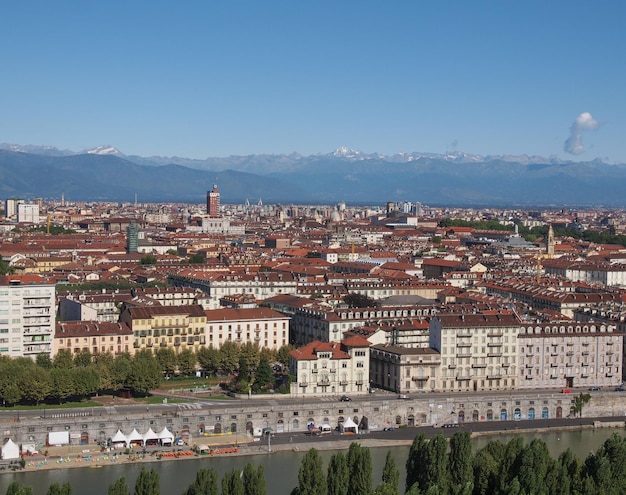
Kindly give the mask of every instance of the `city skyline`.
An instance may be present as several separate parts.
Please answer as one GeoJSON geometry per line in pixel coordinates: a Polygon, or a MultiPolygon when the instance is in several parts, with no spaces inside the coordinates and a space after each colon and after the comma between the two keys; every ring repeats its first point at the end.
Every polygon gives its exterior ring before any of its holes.
{"type": "Polygon", "coordinates": [[[626,70],[618,63],[626,35],[619,24],[626,8],[623,4],[533,1],[516,4],[445,2],[435,4],[400,2],[390,5],[371,2],[259,3],[147,2],[92,4],[29,1],[6,6],[4,16],[7,21],[1,37],[7,46],[2,83],[3,117],[0,121],[0,142],[52,146],[75,151],[109,143],[127,154],[198,158],[252,154],[325,153],[342,146],[370,153],[424,152],[429,153],[463,152],[484,155],[526,154],[586,161],[599,158],[609,163],[626,163],[626,152],[620,142],[626,128],[626,102],[621,96],[626,70]]]}

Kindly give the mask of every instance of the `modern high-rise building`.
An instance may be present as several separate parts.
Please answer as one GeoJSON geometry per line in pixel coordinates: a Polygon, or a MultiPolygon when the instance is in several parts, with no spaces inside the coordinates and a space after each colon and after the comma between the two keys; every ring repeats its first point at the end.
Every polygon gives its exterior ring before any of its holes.
{"type": "Polygon", "coordinates": [[[138,245],[139,229],[134,219],[133,218],[127,228],[127,253],[138,253],[138,245]]]}
{"type": "Polygon", "coordinates": [[[40,221],[40,206],[36,204],[19,203],[17,206],[17,223],[31,223],[38,224],[40,221]]]}
{"type": "Polygon", "coordinates": [[[217,187],[217,184],[214,184],[212,191],[207,192],[207,214],[211,217],[220,217],[220,194],[217,187]]]}
{"type": "Polygon", "coordinates": [[[55,328],[55,285],[14,277],[0,277],[0,356],[20,357],[25,356],[34,358],[41,353],[53,355],[53,340],[55,328]]]}

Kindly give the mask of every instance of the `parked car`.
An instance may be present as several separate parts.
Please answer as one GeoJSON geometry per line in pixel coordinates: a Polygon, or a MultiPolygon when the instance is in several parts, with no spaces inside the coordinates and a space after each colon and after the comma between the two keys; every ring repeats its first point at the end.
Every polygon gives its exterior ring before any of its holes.
{"type": "Polygon", "coordinates": [[[395,427],[391,426],[387,427],[385,427],[384,426],[383,431],[394,431],[395,429],[395,427]]]}
{"type": "Polygon", "coordinates": [[[615,388],[615,391],[622,392],[626,391],[626,388],[622,386],[620,386],[615,388]]]}
{"type": "Polygon", "coordinates": [[[344,402],[351,401],[351,398],[345,395],[343,395],[342,397],[341,395],[340,401],[344,402]]]}
{"type": "Polygon", "coordinates": [[[565,394],[569,394],[571,393],[571,389],[567,388],[563,388],[565,389],[562,389],[562,393],[565,394]]]}
{"type": "Polygon", "coordinates": [[[398,397],[398,399],[409,399],[409,396],[405,394],[399,394],[398,397]]]}
{"type": "Polygon", "coordinates": [[[446,423],[442,425],[442,428],[458,428],[458,423],[446,423]]]}
{"type": "Polygon", "coordinates": [[[601,387],[597,386],[593,386],[588,389],[591,391],[600,391],[601,389],[601,387]]]}

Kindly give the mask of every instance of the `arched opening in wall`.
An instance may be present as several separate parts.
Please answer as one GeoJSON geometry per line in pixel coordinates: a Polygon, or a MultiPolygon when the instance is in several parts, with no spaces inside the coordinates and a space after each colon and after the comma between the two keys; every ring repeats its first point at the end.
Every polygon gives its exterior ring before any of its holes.
{"type": "Polygon", "coordinates": [[[427,415],[425,413],[421,413],[419,417],[419,423],[422,424],[426,424],[428,419],[427,420],[427,415]]]}
{"type": "Polygon", "coordinates": [[[80,445],[87,445],[89,442],[89,433],[86,431],[82,431],[80,437],[80,445]]]}
{"type": "Polygon", "coordinates": [[[464,422],[465,420],[465,414],[463,410],[460,410],[457,416],[458,418],[458,422],[464,422]]]}
{"type": "Polygon", "coordinates": [[[414,427],[415,425],[415,417],[413,414],[409,414],[407,417],[407,425],[410,427],[414,427]]]}
{"type": "Polygon", "coordinates": [[[237,424],[235,423],[231,423],[230,428],[231,433],[237,433],[237,424]]]}
{"type": "Polygon", "coordinates": [[[492,421],[493,419],[493,411],[492,409],[488,409],[486,415],[487,422],[488,421],[492,421]]]}
{"type": "Polygon", "coordinates": [[[477,422],[475,421],[479,421],[479,411],[477,410],[473,410],[472,415],[472,421],[477,422]]]}
{"type": "Polygon", "coordinates": [[[292,424],[292,430],[294,431],[298,431],[300,427],[299,428],[299,423],[298,419],[293,419],[292,424]]]}
{"type": "Polygon", "coordinates": [[[283,433],[284,431],[284,422],[282,419],[278,419],[276,427],[277,427],[277,433],[283,433]]]}
{"type": "Polygon", "coordinates": [[[203,435],[205,432],[205,425],[203,424],[199,424],[198,427],[198,431],[200,435],[203,435]]]}
{"type": "Polygon", "coordinates": [[[535,409],[533,408],[529,408],[528,413],[528,419],[530,420],[534,420],[535,418],[535,409]]]}
{"type": "Polygon", "coordinates": [[[559,405],[556,409],[556,418],[562,418],[562,407],[560,406],[559,405]]]}
{"type": "Polygon", "coordinates": [[[253,433],[254,428],[253,426],[253,422],[249,421],[247,422],[246,423],[246,432],[253,433]]]}
{"type": "Polygon", "coordinates": [[[576,417],[576,412],[574,406],[571,406],[570,409],[569,413],[569,417],[576,417]]]}
{"type": "Polygon", "coordinates": [[[542,410],[542,419],[548,419],[549,417],[549,411],[547,407],[544,407],[542,410]]]}
{"type": "Polygon", "coordinates": [[[395,423],[396,425],[400,425],[402,423],[402,419],[401,415],[397,415],[395,418],[395,423]]]}
{"type": "Polygon", "coordinates": [[[222,427],[221,423],[216,423],[214,429],[214,433],[219,434],[223,433],[222,432],[222,427]]]}
{"type": "Polygon", "coordinates": [[[521,410],[518,408],[517,407],[514,411],[514,420],[519,421],[521,418],[521,410]]]}
{"type": "Polygon", "coordinates": [[[508,416],[507,410],[503,408],[500,412],[500,420],[505,421],[507,420],[508,416]]]}
{"type": "Polygon", "coordinates": [[[342,424],[344,423],[345,419],[343,416],[339,416],[337,422],[337,426],[340,430],[342,424]]]}
{"type": "Polygon", "coordinates": [[[98,435],[98,443],[102,445],[103,445],[106,443],[107,437],[106,433],[104,431],[100,431],[98,435]]]}

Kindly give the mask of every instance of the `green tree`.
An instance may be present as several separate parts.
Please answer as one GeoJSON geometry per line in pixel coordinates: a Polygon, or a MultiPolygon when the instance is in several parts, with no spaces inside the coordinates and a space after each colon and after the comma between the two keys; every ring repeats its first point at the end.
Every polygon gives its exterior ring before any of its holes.
{"type": "Polygon", "coordinates": [[[349,307],[354,308],[375,308],[379,306],[378,302],[372,298],[366,295],[352,292],[344,296],[344,301],[349,307]]]}
{"type": "Polygon", "coordinates": [[[255,379],[252,388],[252,392],[264,392],[272,388],[274,383],[274,375],[269,363],[265,357],[261,358],[255,375],[255,379]]]}
{"type": "Polygon", "coordinates": [[[92,355],[88,349],[82,349],[80,352],[74,355],[73,362],[75,367],[86,367],[92,364],[92,355]]]}
{"type": "Polygon", "coordinates": [[[27,485],[23,485],[16,481],[12,481],[7,488],[6,495],[33,495],[33,488],[27,485]]]}
{"type": "Polygon", "coordinates": [[[135,484],[134,495],[160,495],[160,483],[159,474],[153,469],[148,470],[144,467],[142,467],[135,484]]]}
{"type": "Polygon", "coordinates": [[[179,372],[184,376],[189,376],[195,373],[197,360],[194,352],[190,349],[183,349],[177,356],[177,361],[179,372]]]}
{"type": "Polygon", "coordinates": [[[156,350],[155,356],[163,373],[167,376],[172,376],[175,374],[177,367],[177,357],[175,352],[172,348],[168,347],[163,347],[156,350]]]}
{"type": "Polygon", "coordinates": [[[574,398],[574,404],[572,408],[572,412],[574,413],[574,416],[582,417],[582,413],[584,406],[591,400],[591,395],[587,393],[581,393],[574,398]]]}
{"type": "Polygon", "coordinates": [[[399,472],[392,454],[391,451],[387,451],[386,459],[382,475],[382,482],[376,490],[376,493],[380,495],[397,495],[399,487],[399,472]]]}
{"type": "Polygon", "coordinates": [[[205,262],[205,257],[202,253],[198,253],[191,255],[188,259],[188,263],[193,264],[204,264],[205,262]]]}
{"type": "Polygon", "coordinates": [[[245,495],[267,495],[266,484],[264,476],[264,470],[262,465],[255,466],[249,462],[244,468],[242,478],[245,495]]]}
{"type": "Polygon", "coordinates": [[[214,348],[212,344],[208,347],[202,347],[198,349],[197,354],[197,358],[198,362],[203,369],[210,374],[215,375],[221,366],[221,359],[220,351],[214,348]]]}
{"type": "Polygon", "coordinates": [[[285,368],[287,368],[289,364],[289,355],[290,351],[294,349],[294,345],[283,345],[278,349],[277,354],[277,361],[285,368]]]}
{"type": "Polygon", "coordinates": [[[55,367],[50,370],[51,384],[51,396],[59,401],[59,403],[63,403],[68,398],[75,394],[74,372],[72,369],[63,367],[55,367]]]}
{"type": "Polygon", "coordinates": [[[448,446],[447,440],[443,434],[439,433],[429,441],[427,450],[426,469],[426,487],[437,486],[442,493],[447,493],[448,486],[448,454],[447,450],[448,446]]]}
{"type": "Polygon", "coordinates": [[[70,483],[68,482],[61,484],[57,482],[53,482],[48,488],[47,495],[72,495],[72,488],[70,483]]]}
{"type": "Polygon", "coordinates": [[[220,361],[222,369],[226,374],[231,374],[238,369],[239,357],[239,348],[235,342],[228,340],[221,345],[220,350],[220,361]]]}
{"type": "Polygon", "coordinates": [[[372,492],[372,471],[371,454],[369,449],[363,447],[357,443],[352,443],[348,449],[347,462],[350,475],[350,481],[348,488],[347,495],[370,495],[372,492]]]}
{"type": "Polygon", "coordinates": [[[406,477],[405,492],[409,492],[412,487],[417,484],[417,488],[421,490],[426,487],[426,465],[428,444],[423,433],[419,433],[414,439],[410,448],[406,463],[406,477]]]}
{"type": "Polygon", "coordinates": [[[34,402],[38,405],[48,397],[49,397],[52,392],[52,384],[50,372],[48,369],[42,368],[34,368],[30,367],[25,369],[19,385],[25,398],[34,402]]]}
{"type": "Polygon", "coordinates": [[[118,390],[124,387],[128,381],[131,373],[132,365],[132,359],[128,353],[124,353],[116,356],[111,364],[110,370],[111,370],[110,376],[111,388],[113,390],[118,390]]]}
{"type": "Polygon", "coordinates": [[[240,355],[239,359],[239,363],[237,377],[235,383],[236,389],[240,392],[247,392],[247,388],[249,383],[250,371],[249,372],[248,362],[244,356],[240,355]]]}
{"type": "Polygon", "coordinates": [[[49,354],[47,353],[39,353],[41,354],[37,354],[35,361],[38,367],[48,370],[52,368],[53,364],[49,354]]]}
{"type": "Polygon", "coordinates": [[[59,368],[70,369],[74,367],[74,361],[70,349],[60,349],[56,354],[53,361],[53,368],[59,368]]]}
{"type": "Polygon", "coordinates": [[[500,460],[504,455],[505,446],[500,442],[493,441],[487,444],[484,448],[477,452],[472,461],[473,467],[474,491],[475,495],[490,495],[498,493],[498,483],[500,464],[500,460]]]}
{"type": "Polygon", "coordinates": [[[148,255],[143,256],[140,260],[141,265],[155,265],[157,264],[157,260],[156,256],[148,254],[148,255]]]}
{"type": "Polygon", "coordinates": [[[97,369],[94,365],[88,365],[90,366],[77,368],[73,371],[74,375],[75,393],[80,396],[84,397],[88,397],[96,393],[100,388],[100,378],[97,369]]]}
{"type": "Polygon", "coordinates": [[[472,450],[470,433],[466,431],[462,431],[454,434],[450,441],[449,466],[449,476],[452,495],[461,495],[468,487],[473,485],[472,480],[473,476],[472,465],[472,450]]]}
{"type": "Polygon", "coordinates": [[[202,468],[196,473],[196,477],[194,481],[185,492],[185,495],[218,495],[219,491],[218,486],[218,474],[215,468],[209,467],[211,468],[202,468]]]}
{"type": "Polygon", "coordinates": [[[245,342],[239,347],[240,359],[245,359],[248,370],[256,370],[258,366],[260,357],[260,350],[257,344],[252,342],[245,342]]]}
{"type": "Polygon", "coordinates": [[[233,469],[232,471],[225,473],[222,479],[221,484],[221,495],[247,495],[246,490],[245,492],[243,481],[241,476],[242,472],[238,469],[233,469]]]}
{"type": "Polygon", "coordinates": [[[337,452],[331,456],[327,471],[327,489],[328,495],[347,495],[348,487],[350,476],[347,460],[345,455],[341,452],[337,452]]]}
{"type": "Polygon", "coordinates": [[[129,495],[129,488],[124,476],[116,481],[108,487],[108,495],[129,495]]]}
{"type": "Polygon", "coordinates": [[[97,371],[101,390],[114,390],[113,372],[112,369],[114,360],[113,355],[109,352],[94,355],[94,363],[93,365],[97,371]]]}
{"type": "Polygon", "coordinates": [[[306,454],[302,461],[298,474],[298,493],[301,495],[326,495],[326,481],[323,469],[323,463],[318,451],[312,447],[306,454]]]}
{"type": "Polygon", "coordinates": [[[130,371],[125,385],[130,388],[136,393],[140,395],[147,395],[149,391],[160,386],[162,379],[162,373],[159,364],[156,359],[149,350],[143,350],[134,355],[131,362],[130,371]]]}

